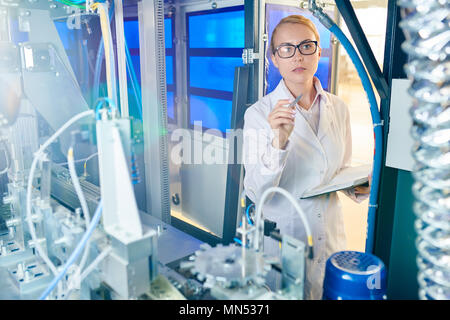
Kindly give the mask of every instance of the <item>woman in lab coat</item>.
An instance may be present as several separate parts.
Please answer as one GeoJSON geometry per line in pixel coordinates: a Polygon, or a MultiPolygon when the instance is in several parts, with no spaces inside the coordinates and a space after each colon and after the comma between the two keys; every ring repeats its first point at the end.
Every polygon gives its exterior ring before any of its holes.
{"type": "MultiPolygon", "coordinates": [[[[321,54],[319,35],[315,26],[309,19],[299,15],[294,15],[282,19],[273,32],[271,42],[271,58],[283,78],[274,91],[264,97],[246,110],[244,121],[244,163],[245,171],[244,186],[247,196],[255,203],[267,188],[277,186],[287,190],[297,199],[306,191],[328,181],[343,168],[350,165],[352,152],[352,142],[349,112],[345,103],[336,96],[324,91],[318,78],[314,77],[321,54]],[[286,107],[301,94],[301,99],[294,107],[286,107]]],[[[333,253],[346,249],[343,216],[338,196],[336,192],[330,194],[298,201],[307,217],[313,234],[314,250],[314,260],[307,259],[305,286],[305,299],[321,299],[326,259],[333,253]]],[[[264,218],[275,221],[281,233],[290,235],[307,243],[305,229],[297,213],[288,200],[278,193],[268,199],[263,207],[264,218]]],[[[355,201],[360,202],[368,197],[370,187],[358,187],[344,192],[355,201]]],[[[264,252],[270,254],[279,254],[279,245],[266,237],[264,243],[264,252]]]]}

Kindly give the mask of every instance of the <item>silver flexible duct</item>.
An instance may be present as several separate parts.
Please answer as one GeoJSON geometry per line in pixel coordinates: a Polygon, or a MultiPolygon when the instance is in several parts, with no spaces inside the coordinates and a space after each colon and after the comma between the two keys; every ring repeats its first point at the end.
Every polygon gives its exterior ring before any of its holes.
{"type": "Polygon", "coordinates": [[[413,193],[416,199],[413,206],[417,219],[415,225],[418,236],[416,242],[418,253],[417,261],[418,269],[419,299],[450,299],[450,108],[450,58],[450,0],[399,0],[398,4],[402,9],[402,19],[400,25],[407,39],[402,45],[402,49],[410,56],[405,70],[412,83],[408,90],[414,101],[410,111],[413,121],[411,134],[415,141],[413,156],[415,160],[413,193]]]}

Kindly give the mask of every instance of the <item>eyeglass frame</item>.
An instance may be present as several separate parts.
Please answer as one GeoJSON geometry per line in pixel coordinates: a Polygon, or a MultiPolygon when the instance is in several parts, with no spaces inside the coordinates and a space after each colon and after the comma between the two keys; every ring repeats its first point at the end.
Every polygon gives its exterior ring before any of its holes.
{"type": "Polygon", "coordinates": [[[274,52],[275,53],[273,54],[278,53],[279,58],[283,59],[287,59],[291,58],[295,55],[297,48],[301,55],[312,55],[316,53],[319,46],[318,43],[318,41],[314,40],[305,40],[296,45],[288,43],[282,44],[277,47],[274,52]],[[281,46],[294,46],[294,51],[291,57],[281,57],[278,51],[281,46]],[[305,54],[300,50],[300,46],[306,43],[310,43],[310,42],[315,44],[316,46],[315,50],[314,52],[309,54],[305,54]]]}

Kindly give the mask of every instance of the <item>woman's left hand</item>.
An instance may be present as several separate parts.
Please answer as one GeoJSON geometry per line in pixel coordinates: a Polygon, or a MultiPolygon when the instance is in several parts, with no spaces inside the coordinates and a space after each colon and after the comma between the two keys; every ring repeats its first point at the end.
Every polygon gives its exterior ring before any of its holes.
{"type": "Polygon", "coordinates": [[[368,180],[369,186],[358,186],[354,188],[355,194],[356,196],[360,194],[370,194],[371,183],[372,179],[372,173],[370,173],[368,177],[368,180]]]}

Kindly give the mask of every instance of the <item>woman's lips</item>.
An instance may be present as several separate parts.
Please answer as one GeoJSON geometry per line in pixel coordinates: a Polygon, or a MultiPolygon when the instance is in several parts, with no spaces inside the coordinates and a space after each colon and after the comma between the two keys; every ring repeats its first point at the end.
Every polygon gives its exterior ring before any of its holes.
{"type": "Polygon", "coordinates": [[[306,69],[302,67],[298,67],[292,70],[294,72],[302,72],[306,70],[306,69]]]}

